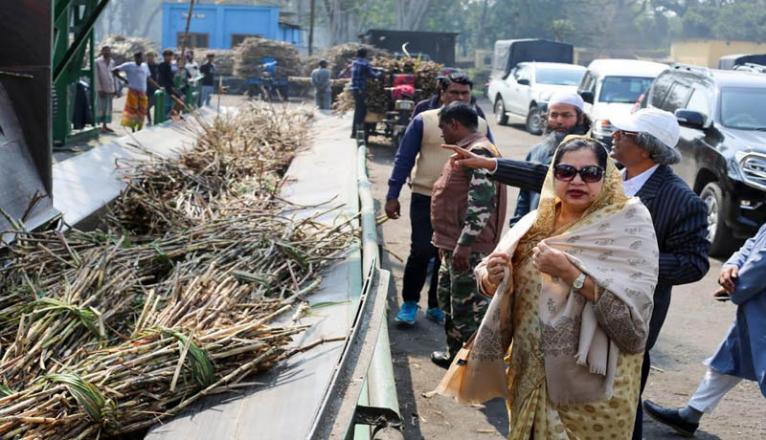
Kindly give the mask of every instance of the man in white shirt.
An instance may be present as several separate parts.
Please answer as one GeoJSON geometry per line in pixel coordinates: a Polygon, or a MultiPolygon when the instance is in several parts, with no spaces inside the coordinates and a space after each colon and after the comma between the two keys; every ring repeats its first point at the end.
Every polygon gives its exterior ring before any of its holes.
{"type": "Polygon", "coordinates": [[[147,80],[151,75],[147,64],[143,62],[143,54],[137,51],[134,55],[134,61],[130,62],[126,62],[112,69],[113,74],[120,80],[125,82],[129,88],[122,116],[121,124],[135,132],[143,127],[144,120],[147,115],[148,111],[147,80]],[[125,72],[126,79],[122,78],[118,72],[125,72]]]}
{"type": "Polygon", "coordinates": [[[116,91],[115,81],[112,72],[114,68],[114,61],[111,56],[111,49],[108,45],[101,48],[101,54],[95,61],[95,83],[97,95],[97,103],[96,122],[101,124],[101,132],[110,133],[114,131],[106,125],[112,121],[112,100],[116,91]]]}

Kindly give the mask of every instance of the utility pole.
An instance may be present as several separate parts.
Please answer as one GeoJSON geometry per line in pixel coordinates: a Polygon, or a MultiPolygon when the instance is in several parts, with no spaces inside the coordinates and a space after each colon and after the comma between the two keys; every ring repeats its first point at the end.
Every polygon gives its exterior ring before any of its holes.
{"type": "Polygon", "coordinates": [[[308,47],[308,54],[312,56],[313,50],[314,27],[315,25],[315,0],[310,0],[310,24],[309,28],[308,47]]]}

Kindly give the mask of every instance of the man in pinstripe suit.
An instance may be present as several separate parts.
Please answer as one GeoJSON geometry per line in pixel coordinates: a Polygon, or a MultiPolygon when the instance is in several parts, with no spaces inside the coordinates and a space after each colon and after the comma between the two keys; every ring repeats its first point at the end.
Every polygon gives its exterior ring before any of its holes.
{"type": "MultiPolygon", "coordinates": [[[[679,137],[679,126],[673,114],[656,109],[643,109],[625,118],[612,121],[617,130],[614,135],[612,157],[624,166],[623,175],[626,194],[639,197],[651,214],[660,250],[659,279],[654,294],[654,307],[642,371],[641,391],[645,387],[651,364],[649,352],[656,342],[669,308],[672,286],[696,282],[709,270],[706,209],[704,203],[669,167],[680,160],[680,154],[674,149],[679,137]]],[[[547,167],[537,164],[507,159],[491,159],[472,155],[464,150],[456,151],[457,155],[453,157],[453,165],[474,168],[486,168],[493,172],[493,179],[508,185],[539,192],[542,187],[547,171],[547,167]]],[[[642,406],[639,404],[633,439],[642,439],[642,406]]]]}

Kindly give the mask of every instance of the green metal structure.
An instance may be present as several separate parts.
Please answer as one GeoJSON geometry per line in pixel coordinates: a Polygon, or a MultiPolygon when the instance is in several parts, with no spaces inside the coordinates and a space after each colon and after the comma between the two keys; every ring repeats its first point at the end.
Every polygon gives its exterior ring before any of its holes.
{"type": "MultiPolygon", "coordinates": [[[[62,145],[73,138],[72,120],[75,89],[77,83],[82,77],[91,83],[89,101],[94,113],[96,99],[94,71],[95,47],[93,28],[97,19],[109,2],[109,0],[53,0],[53,25],[54,29],[52,59],[53,87],[56,99],[53,115],[52,128],[54,145],[62,145]]],[[[74,136],[86,136],[95,134],[96,127],[91,130],[85,130],[74,136]]]]}

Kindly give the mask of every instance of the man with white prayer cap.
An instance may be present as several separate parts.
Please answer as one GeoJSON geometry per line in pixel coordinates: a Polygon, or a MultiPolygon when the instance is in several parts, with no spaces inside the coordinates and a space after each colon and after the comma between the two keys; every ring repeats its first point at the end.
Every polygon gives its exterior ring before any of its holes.
{"type": "MultiPolygon", "coordinates": [[[[543,141],[532,147],[526,157],[526,161],[548,166],[559,144],[568,134],[586,134],[590,128],[590,122],[583,110],[584,102],[580,95],[574,92],[557,92],[551,96],[548,102],[547,119],[547,124],[543,141]]],[[[511,226],[529,212],[537,208],[540,196],[539,192],[523,189],[519,193],[515,211],[510,221],[511,226]]]]}

